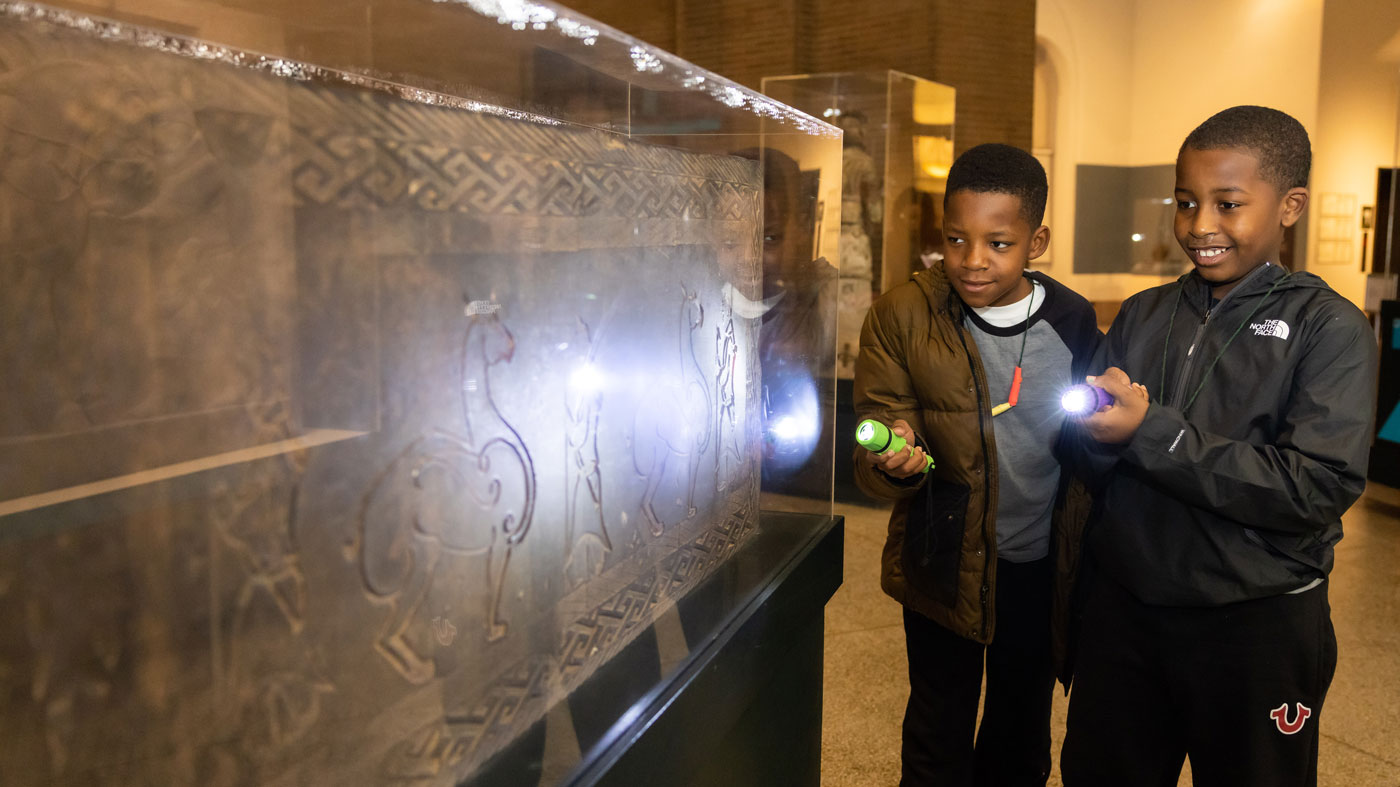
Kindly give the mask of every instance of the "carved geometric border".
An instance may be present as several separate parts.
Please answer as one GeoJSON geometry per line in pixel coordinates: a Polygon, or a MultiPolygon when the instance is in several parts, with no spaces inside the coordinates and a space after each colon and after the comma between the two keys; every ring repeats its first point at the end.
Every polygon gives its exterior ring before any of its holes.
{"type": "Polygon", "coordinates": [[[486,760],[544,716],[553,697],[562,700],[728,558],[756,531],[758,482],[755,477],[724,500],[724,516],[711,525],[700,524],[679,528],[675,535],[683,542],[591,611],[567,626],[558,652],[551,657],[527,657],[505,671],[470,710],[430,724],[390,750],[381,768],[389,779],[415,781],[449,772],[454,780],[464,779],[486,760]]]}

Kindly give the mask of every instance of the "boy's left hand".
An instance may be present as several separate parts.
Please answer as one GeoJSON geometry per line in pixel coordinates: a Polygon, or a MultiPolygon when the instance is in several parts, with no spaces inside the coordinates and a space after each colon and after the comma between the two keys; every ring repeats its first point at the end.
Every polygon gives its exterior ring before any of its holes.
{"type": "Polygon", "coordinates": [[[1122,444],[1130,441],[1146,417],[1150,403],[1145,387],[1133,383],[1124,371],[1116,367],[1111,367],[1097,377],[1086,377],[1087,382],[1101,387],[1115,399],[1114,403],[1082,419],[1081,422],[1088,433],[1097,441],[1110,444],[1122,444]]]}

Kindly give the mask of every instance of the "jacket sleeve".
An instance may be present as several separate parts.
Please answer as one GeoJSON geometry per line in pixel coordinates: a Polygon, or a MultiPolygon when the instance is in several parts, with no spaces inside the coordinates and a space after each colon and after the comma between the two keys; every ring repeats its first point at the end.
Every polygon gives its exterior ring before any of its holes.
{"type": "MultiPolygon", "coordinates": [[[[918,435],[922,433],[921,411],[913,383],[906,366],[905,353],[906,331],[899,326],[899,317],[888,300],[882,299],[869,310],[861,331],[860,350],[855,366],[854,385],[854,407],[859,421],[870,417],[888,425],[897,419],[906,420],[918,435]]],[[[920,474],[911,479],[899,480],[864,462],[865,449],[856,444],[854,467],[857,486],[865,493],[878,499],[895,500],[910,497],[926,481],[927,475],[920,474]]]]}
{"type": "MultiPolygon", "coordinates": [[[[1066,419],[1066,453],[1076,473],[1092,488],[1098,487],[1118,463],[1122,447],[1102,444],[1091,438],[1075,419],[1066,419]]],[[[1122,365],[1126,347],[1125,326],[1131,324],[1130,314],[1135,302],[1131,298],[1123,304],[1106,337],[1099,337],[1096,325],[1094,351],[1082,369],[1076,362],[1074,382],[1082,382],[1085,375],[1100,375],[1109,367],[1122,365]]]]}
{"type": "Polygon", "coordinates": [[[1098,358],[1104,343],[1104,336],[1097,326],[1097,317],[1090,306],[1078,315],[1074,343],[1071,347],[1072,359],[1071,375],[1074,382],[1080,382],[1085,375],[1093,373],[1091,369],[1098,358]]]}
{"type": "Polygon", "coordinates": [[[1359,313],[1329,315],[1299,363],[1275,443],[1259,446],[1206,432],[1189,422],[1178,409],[1153,403],[1141,427],[1122,452],[1123,460],[1147,470],[1152,482],[1189,505],[1210,509],[1249,528],[1301,534],[1334,524],[1364,490],[1374,406],[1377,352],[1370,329],[1359,313]]]}

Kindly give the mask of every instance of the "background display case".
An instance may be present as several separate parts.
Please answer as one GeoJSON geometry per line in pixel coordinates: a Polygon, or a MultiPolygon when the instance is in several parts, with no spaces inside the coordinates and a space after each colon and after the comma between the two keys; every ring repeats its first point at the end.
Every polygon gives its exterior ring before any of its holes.
{"type": "Polygon", "coordinates": [[[839,525],[831,517],[836,275],[836,225],[822,214],[839,203],[840,131],[555,5],[484,0],[308,0],[106,0],[94,3],[0,3],[0,609],[0,784],[541,784],[605,782],[654,767],[727,762],[737,781],[775,766],[806,774],[820,721],[821,605],[840,581],[839,525]],[[818,707],[768,763],[734,764],[745,736],[785,708],[818,707]],[[688,744],[657,748],[676,711],[696,714],[688,744]]]}
{"type": "Polygon", "coordinates": [[[856,421],[853,403],[853,379],[862,325],[874,298],[909,279],[913,272],[937,263],[943,257],[942,214],[947,175],[954,158],[955,88],[896,71],[875,71],[767,77],[762,82],[764,94],[837,125],[844,129],[839,224],[839,299],[837,333],[836,496],[857,502],[866,499],[854,485],[852,461],[856,421]]]}
{"type": "Polygon", "coordinates": [[[952,164],[956,93],[952,87],[896,71],[878,71],[767,77],[762,84],[764,94],[842,127],[844,134],[839,248],[840,296],[838,335],[838,377],[850,380],[859,348],[859,332],[872,298],[907,280],[912,273],[942,258],[942,200],[949,168],[952,164]]]}
{"type": "MultiPolygon", "coordinates": [[[[1390,160],[1377,169],[1376,188],[1373,204],[1361,207],[1360,224],[1362,231],[1362,272],[1367,273],[1364,306],[1376,327],[1380,356],[1375,432],[1368,469],[1368,479],[1393,487],[1400,487],[1400,302],[1397,298],[1400,281],[1400,121],[1396,121],[1394,133],[1394,146],[1390,160]]],[[[1335,253],[1337,257],[1351,257],[1351,238],[1344,233],[1356,219],[1353,204],[1351,216],[1335,209],[1336,217],[1329,220],[1341,225],[1333,231],[1338,239],[1329,245],[1342,247],[1335,253]]],[[[1325,208],[1321,238],[1330,237],[1325,208]]],[[[1400,77],[1395,82],[1395,99],[1400,107],[1400,77]]],[[[1333,203],[1342,201],[1334,196],[1333,203]]]]}

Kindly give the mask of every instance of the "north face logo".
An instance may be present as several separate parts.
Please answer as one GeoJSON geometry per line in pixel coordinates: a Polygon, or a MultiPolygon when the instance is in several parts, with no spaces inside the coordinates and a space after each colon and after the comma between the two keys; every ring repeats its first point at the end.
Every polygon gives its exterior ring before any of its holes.
{"type": "Polygon", "coordinates": [[[1256,336],[1273,336],[1285,340],[1289,338],[1290,329],[1287,323],[1281,320],[1267,320],[1260,323],[1251,323],[1250,326],[1256,336]]]}
{"type": "Polygon", "coordinates": [[[1295,703],[1297,709],[1294,721],[1288,721],[1288,703],[1284,703],[1270,712],[1270,716],[1275,722],[1277,729],[1285,735],[1292,735],[1302,730],[1306,721],[1311,715],[1311,709],[1299,703],[1295,703]]]}

